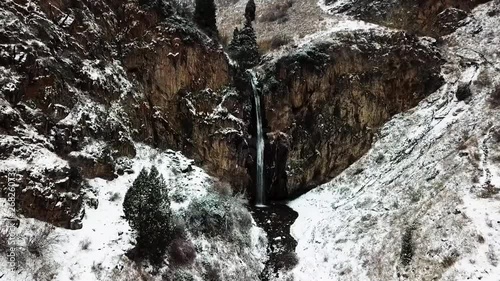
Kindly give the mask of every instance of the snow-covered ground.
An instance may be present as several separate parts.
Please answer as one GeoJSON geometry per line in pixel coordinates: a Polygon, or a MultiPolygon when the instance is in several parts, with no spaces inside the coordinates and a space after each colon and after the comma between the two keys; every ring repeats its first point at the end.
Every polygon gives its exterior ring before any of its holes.
{"type": "MultiPolygon", "coordinates": [[[[125,174],[113,180],[93,179],[88,181],[89,187],[87,198],[88,206],[86,206],[82,230],[72,230],[57,228],[50,236],[56,242],[42,259],[49,262],[54,278],[49,280],[67,281],[118,280],[135,280],[141,276],[141,270],[137,269],[132,262],[125,257],[125,253],[132,248],[133,237],[131,229],[123,217],[123,199],[127,190],[132,184],[140,170],[155,165],[166,180],[172,200],[172,209],[179,214],[185,211],[190,202],[194,199],[206,195],[213,181],[202,169],[192,166],[193,162],[178,152],[170,151],[160,151],[141,144],[136,144],[137,156],[133,159],[122,159],[125,166],[129,166],[125,174]]],[[[219,256],[221,266],[222,276],[229,275],[232,271],[245,270],[251,275],[249,268],[257,263],[257,270],[252,274],[258,274],[264,265],[266,248],[265,233],[253,223],[251,230],[251,247],[244,253],[236,253],[230,242],[214,239],[210,240],[193,236],[193,243],[203,249],[198,255],[198,259],[211,260],[215,255],[214,250],[219,256]],[[247,264],[242,264],[241,259],[246,257],[247,264]]],[[[10,271],[9,265],[6,261],[0,263],[0,272],[6,280],[31,280],[33,273],[45,266],[41,261],[28,261],[29,270],[25,268],[20,270],[10,271]]],[[[31,219],[21,219],[20,228],[16,231],[19,236],[17,243],[23,244],[23,238],[31,235],[46,225],[42,222],[31,219]]],[[[7,205],[3,203],[2,216],[13,216],[7,205]]],[[[198,268],[187,269],[196,280],[203,280],[196,276],[198,268]]],[[[91,151],[96,149],[90,147],[85,150],[91,151]]],[[[92,144],[98,148],[99,142],[92,144]]],[[[157,276],[159,281],[162,276],[157,276]]]]}
{"type": "Polygon", "coordinates": [[[500,125],[498,118],[499,110],[491,106],[490,95],[500,83],[500,70],[498,15],[487,16],[496,3],[491,2],[475,9],[472,21],[446,38],[445,55],[448,61],[442,71],[447,83],[410,111],[398,115],[380,129],[378,137],[369,153],[333,180],[300,197],[289,204],[300,215],[290,230],[298,242],[296,250],[300,262],[293,272],[296,281],[313,280],[499,280],[500,270],[498,259],[500,252],[500,199],[495,188],[500,185],[499,139],[500,125]],[[470,100],[458,101],[455,95],[458,86],[470,84],[472,95],[470,100]],[[410,252],[410,261],[402,256],[402,247],[405,253],[410,252]]]}

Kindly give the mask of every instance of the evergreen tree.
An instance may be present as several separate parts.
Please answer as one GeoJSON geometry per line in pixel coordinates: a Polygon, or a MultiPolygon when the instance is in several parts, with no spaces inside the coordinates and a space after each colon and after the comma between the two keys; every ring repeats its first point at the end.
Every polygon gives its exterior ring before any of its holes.
{"type": "Polygon", "coordinates": [[[141,171],[131,187],[127,192],[125,196],[123,206],[125,218],[133,229],[137,232],[136,238],[138,251],[149,258],[154,263],[160,263],[169,243],[172,238],[173,227],[172,218],[166,184],[163,178],[159,173],[157,169],[153,166],[148,174],[145,169],[141,171]]]}
{"type": "Polygon", "coordinates": [[[233,38],[229,46],[228,50],[230,55],[233,59],[237,61],[240,66],[246,69],[250,68],[258,64],[260,57],[257,44],[255,32],[251,24],[248,20],[242,30],[235,29],[233,34],[233,38]]]}
{"type": "Polygon", "coordinates": [[[240,44],[238,34],[239,36],[239,29],[236,27],[233,32],[232,40],[231,41],[228,48],[230,53],[231,53],[231,50],[236,50],[239,46],[240,44]]]}
{"type": "Polygon", "coordinates": [[[245,18],[247,22],[251,22],[255,20],[256,12],[256,6],[254,0],[249,0],[247,3],[245,10],[245,18]]]}
{"type": "Polygon", "coordinates": [[[210,36],[214,36],[218,34],[216,23],[216,8],[214,0],[196,0],[195,3],[194,20],[199,27],[203,30],[210,36]]]}

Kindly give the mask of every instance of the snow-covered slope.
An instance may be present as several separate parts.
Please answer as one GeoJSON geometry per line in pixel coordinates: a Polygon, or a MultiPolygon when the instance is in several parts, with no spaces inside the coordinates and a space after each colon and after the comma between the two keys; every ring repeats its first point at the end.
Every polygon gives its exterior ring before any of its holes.
{"type": "Polygon", "coordinates": [[[497,188],[500,184],[499,155],[500,130],[499,111],[494,105],[500,90],[500,60],[498,52],[500,45],[499,14],[491,12],[498,8],[498,3],[491,2],[474,9],[471,22],[446,38],[443,49],[448,61],[442,71],[447,83],[412,110],[398,115],[380,129],[379,136],[370,152],[332,181],[302,196],[289,204],[300,215],[290,230],[298,243],[296,251],[300,262],[293,272],[295,280],[499,280],[498,256],[500,251],[500,203],[497,188]],[[455,96],[458,88],[467,89],[469,84],[472,96],[464,101],[455,96]]]}
{"type": "MultiPolygon", "coordinates": [[[[163,280],[160,273],[150,277],[151,268],[143,268],[128,259],[124,254],[133,247],[133,233],[123,217],[122,203],[127,190],[132,184],[140,170],[155,165],[168,183],[173,212],[182,216],[192,200],[205,196],[214,181],[202,169],[192,166],[193,162],[178,152],[157,150],[142,144],[136,144],[137,156],[133,159],[120,159],[127,173],[113,180],[93,179],[88,181],[88,193],[85,197],[88,204],[83,221],[83,229],[73,230],[57,228],[43,241],[48,241],[48,247],[42,251],[42,258],[18,251],[15,258],[18,267],[13,269],[8,262],[9,256],[1,255],[0,274],[6,280],[56,280],[60,281],[125,280],[138,280],[137,278],[151,278],[149,280],[163,280]]],[[[265,233],[253,223],[249,234],[251,241],[250,246],[242,250],[238,244],[222,239],[208,239],[192,236],[192,241],[198,252],[197,263],[215,265],[221,280],[233,280],[234,276],[242,276],[246,280],[252,280],[264,267],[266,244],[265,233]]],[[[47,227],[45,223],[32,219],[20,219],[20,227],[11,231],[11,241],[20,247],[26,247],[25,238],[35,235],[47,227]]],[[[203,280],[202,275],[206,269],[202,266],[194,266],[179,270],[176,276],[186,276],[187,280],[203,280]]],[[[8,205],[4,204],[0,210],[3,217],[15,217],[8,205]]],[[[97,143],[87,150],[100,149],[97,143]]],[[[46,162],[50,160],[46,156],[46,162]]]]}

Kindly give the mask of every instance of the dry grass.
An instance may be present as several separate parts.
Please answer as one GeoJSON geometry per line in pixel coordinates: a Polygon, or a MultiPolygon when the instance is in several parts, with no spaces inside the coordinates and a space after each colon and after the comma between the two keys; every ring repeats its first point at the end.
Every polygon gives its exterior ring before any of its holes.
{"type": "Polygon", "coordinates": [[[293,6],[294,2],[293,0],[281,0],[283,1],[274,2],[271,6],[266,8],[263,12],[258,18],[259,22],[273,22],[275,21],[284,22],[288,20],[288,10],[293,6]]]}
{"type": "Polygon", "coordinates": [[[289,35],[279,34],[274,36],[270,39],[264,40],[258,42],[259,47],[259,51],[262,55],[270,51],[272,51],[290,43],[292,39],[289,35]]]}

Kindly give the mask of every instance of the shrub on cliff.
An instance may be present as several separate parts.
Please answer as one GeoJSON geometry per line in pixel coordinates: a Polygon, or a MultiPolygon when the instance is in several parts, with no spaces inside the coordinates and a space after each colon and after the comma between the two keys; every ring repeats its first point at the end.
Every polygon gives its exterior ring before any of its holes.
{"type": "Polygon", "coordinates": [[[133,229],[136,231],[136,249],[140,255],[149,258],[152,263],[160,263],[169,243],[173,239],[174,227],[170,206],[170,202],[165,181],[153,165],[149,173],[144,168],[135,180],[132,187],[128,190],[125,196],[123,206],[125,218],[133,229]]]}
{"type": "Polygon", "coordinates": [[[457,89],[456,94],[455,94],[458,101],[462,101],[466,100],[473,95],[472,94],[470,87],[470,82],[469,84],[463,83],[464,84],[460,84],[457,89]]]}
{"type": "Polygon", "coordinates": [[[251,22],[255,20],[256,8],[256,6],[254,0],[249,0],[246,5],[245,12],[245,18],[247,22],[251,22]]]}
{"type": "Polygon", "coordinates": [[[218,237],[230,241],[238,241],[243,248],[250,240],[249,231],[252,226],[252,218],[248,210],[244,208],[237,197],[222,195],[214,192],[210,192],[202,197],[194,199],[190,204],[186,213],[186,223],[191,232],[196,235],[204,235],[211,238],[218,237]]]}
{"type": "Polygon", "coordinates": [[[236,28],[233,33],[233,37],[228,49],[230,55],[233,59],[237,61],[240,66],[246,69],[250,68],[258,64],[260,57],[256,37],[255,32],[250,22],[247,21],[243,29],[239,30],[236,28]]]}
{"type": "Polygon", "coordinates": [[[195,0],[195,4],[194,19],[195,23],[210,36],[214,36],[218,34],[216,23],[216,8],[214,0],[195,0]]]}

